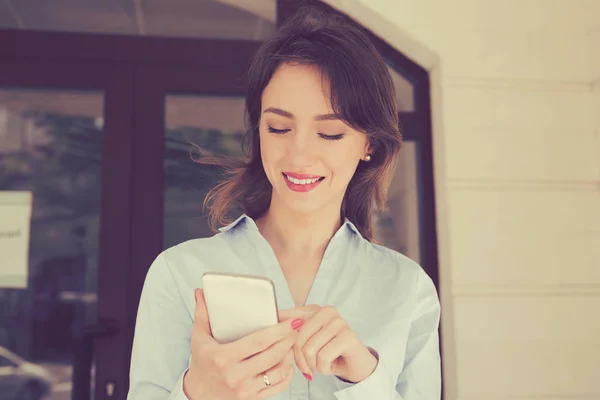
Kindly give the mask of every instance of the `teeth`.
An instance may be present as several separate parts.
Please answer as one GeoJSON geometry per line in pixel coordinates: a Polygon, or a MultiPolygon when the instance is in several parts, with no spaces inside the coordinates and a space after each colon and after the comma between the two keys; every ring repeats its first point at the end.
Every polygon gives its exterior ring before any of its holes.
{"type": "Polygon", "coordinates": [[[297,179],[286,175],[286,178],[291,182],[298,185],[304,185],[316,183],[321,178],[309,179],[297,179]]]}

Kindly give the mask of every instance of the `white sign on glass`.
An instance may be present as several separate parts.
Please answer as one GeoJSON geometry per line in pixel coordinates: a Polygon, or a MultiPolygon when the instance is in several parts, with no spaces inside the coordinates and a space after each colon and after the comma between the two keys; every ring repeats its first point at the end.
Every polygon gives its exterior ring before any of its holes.
{"type": "Polygon", "coordinates": [[[32,193],[27,191],[0,191],[0,288],[26,288],[28,279],[29,240],[32,209],[32,193]]]}

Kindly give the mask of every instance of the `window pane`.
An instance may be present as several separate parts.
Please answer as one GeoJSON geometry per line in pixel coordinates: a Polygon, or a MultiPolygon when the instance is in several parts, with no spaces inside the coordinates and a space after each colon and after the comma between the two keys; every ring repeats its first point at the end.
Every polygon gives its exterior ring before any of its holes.
{"type": "Polygon", "coordinates": [[[216,156],[242,156],[240,144],[245,129],[244,118],[244,99],[235,97],[221,97],[199,96],[168,95],[166,99],[165,156],[164,165],[165,181],[163,246],[167,248],[188,239],[211,236],[202,206],[205,197],[209,190],[217,184],[221,177],[219,170],[214,167],[193,163],[190,157],[191,152],[197,153],[193,146],[199,146],[216,156]]]}
{"type": "Polygon", "coordinates": [[[32,193],[33,203],[30,233],[28,268],[26,276],[10,269],[0,269],[0,353],[20,366],[27,360],[35,365],[0,374],[0,398],[41,398],[39,393],[29,393],[34,384],[41,389],[48,390],[47,400],[71,399],[72,366],[75,340],[85,325],[96,322],[97,265],[100,216],[102,143],[103,137],[103,92],[89,92],[0,88],[0,202],[23,191],[32,193]]]}
{"type": "Polygon", "coordinates": [[[395,174],[392,181],[388,195],[388,208],[385,212],[378,211],[374,212],[375,220],[375,236],[378,241],[387,247],[398,251],[417,262],[421,261],[419,202],[418,188],[417,145],[414,141],[407,141],[403,144],[395,174]]]}
{"type": "Polygon", "coordinates": [[[391,75],[394,85],[396,94],[396,98],[398,106],[398,110],[401,112],[415,112],[414,97],[414,89],[413,84],[409,81],[392,67],[393,66],[388,65],[388,69],[391,75]]]}

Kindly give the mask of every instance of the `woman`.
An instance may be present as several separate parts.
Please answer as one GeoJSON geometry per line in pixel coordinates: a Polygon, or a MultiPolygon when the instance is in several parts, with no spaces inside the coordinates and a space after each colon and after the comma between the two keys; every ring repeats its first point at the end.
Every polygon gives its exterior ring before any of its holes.
{"type": "Polygon", "coordinates": [[[213,237],[188,241],[163,252],[152,265],[146,278],[138,311],[132,359],[129,399],[358,399],[439,400],[441,381],[438,336],[440,309],[434,284],[418,265],[400,254],[372,243],[371,206],[374,201],[381,207],[401,143],[392,80],[382,59],[359,27],[344,17],[308,10],[297,14],[258,52],[248,76],[247,111],[250,145],[248,162],[208,160],[228,168],[227,179],[208,194],[210,217],[214,224],[223,222],[229,212],[240,206],[245,213],[213,237]],[[281,323],[228,344],[218,344],[211,336],[203,294],[199,288],[202,274],[208,271],[231,272],[265,276],[275,283],[281,323]]]}

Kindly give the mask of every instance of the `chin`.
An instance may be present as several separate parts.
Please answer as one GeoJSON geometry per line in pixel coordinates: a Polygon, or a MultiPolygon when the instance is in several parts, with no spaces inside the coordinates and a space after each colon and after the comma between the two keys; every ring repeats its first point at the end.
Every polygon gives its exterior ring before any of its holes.
{"type": "Polygon", "coordinates": [[[298,215],[304,215],[308,216],[315,213],[321,212],[327,209],[332,209],[332,201],[327,201],[331,199],[324,199],[323,196],[315,196],[312,198],[306,198],[304,194],[289,193],[289,189],[285,188],[288,193],[280,197],[281,200],[285,208],[286,208],[291,212],[298,215]]]}
{"type": "Polygon", "coordinates": [[[302,215],[309,215],[317,212],[324,209],[326,207],[321,204],[315,204],[311,202],[301,201],[295,202],[297,201],[286,201],[285,204],[286,208],[295,214],[302,215]]]}

